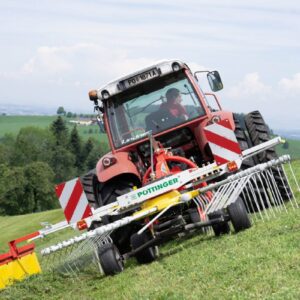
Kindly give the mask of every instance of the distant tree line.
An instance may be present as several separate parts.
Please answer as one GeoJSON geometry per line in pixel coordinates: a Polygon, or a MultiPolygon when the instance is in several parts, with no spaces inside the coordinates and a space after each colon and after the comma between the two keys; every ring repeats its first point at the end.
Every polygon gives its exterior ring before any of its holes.
{"type": "Polygon", "coordinates": [[[57,111],[57,115],[62,116],[64,116],[68,118],[78,118],[76,117],[85,118],[92,118],[95,116],[92,114],[83,114],[81,113],[79,114],[68,111],[70,112],[68,112],[64,109],[65,108],[61,106],[59,107],[58,107],[57,111]]]}
{"type": "Polygon", "coordinates": [[[8,134],[0,139],[0,214],[5,215],[12,215],[42,211],[53,208],[58,207],[58,201],[54,192],[56,184],[66,181],[79,176],[94,168],[98,159],[104,154],[109,151],[108,145],[90,138],[86,142],[81,139],[75,125],[70,132],[63,118],[59,116],[48,129],[43,129],[35,127],[23,127],[16,136],[8,134]]]}

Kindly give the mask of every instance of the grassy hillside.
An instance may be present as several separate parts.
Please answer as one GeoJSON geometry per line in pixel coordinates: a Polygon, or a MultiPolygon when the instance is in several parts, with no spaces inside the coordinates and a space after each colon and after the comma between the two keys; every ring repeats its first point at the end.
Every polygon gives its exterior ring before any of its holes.
{"type": "MultiPolygon", "coordinates": [[[[269,220],[261,221],[256,221],[252,228],[244,232],[222,236],[218,238],[198,234],[188,239],[178,239],[161,247],[161,255],[159,259],[150,265],[138,265],[133,258],[128,262],[124,272],[114,277],[103,277],[97,272],[83,272],[77,277],[63,277],[57,274],[45,274],[30,278],[11,287],[0,294],[0,299],[132,299],[296,299],[300,299],[300,257],[299,253],[300,243],[300,209],[295,210],[289,205],[288,213],[284,212],[269,220]]],[[[57,210],[49,212],[24,216],[1,218],[0,223],[1,228],[5,227],[5,237],[1,232],[0,240],[1,246],[5,240],[32,231],[40,221],[58,221],[62,214],[57,210]]],[[[42,242],[48,244],[65,237],[69,232],[42,242]]],[[[293,163],[298,179],[300,176],[300,161],[293,163]]],[[[300,196],[299,190],[296,195],[299,204],[300,196]]],[[[38,244],[39,250],[43,244],[38,244]]]]}

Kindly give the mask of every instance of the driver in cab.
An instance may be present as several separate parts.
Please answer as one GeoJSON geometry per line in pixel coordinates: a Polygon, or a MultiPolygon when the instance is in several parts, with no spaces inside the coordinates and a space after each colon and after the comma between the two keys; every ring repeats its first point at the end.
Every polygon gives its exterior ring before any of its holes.
{"type": "Polygon", "coordinates": [[[188,118],[187,112],[184,106],[181,105],[182,99],[182,97],[180,91],[176,88],[171,88],[166,92],[166,96],[167,102],[161,103],[160,109],[169,111],[172,116],[185,120],[189,119],[188,118]]]}

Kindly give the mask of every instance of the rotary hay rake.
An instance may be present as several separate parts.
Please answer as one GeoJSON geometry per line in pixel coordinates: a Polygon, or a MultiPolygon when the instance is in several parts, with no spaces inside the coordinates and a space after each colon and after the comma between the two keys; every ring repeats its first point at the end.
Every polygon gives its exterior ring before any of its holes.
{"type": "MultiPolygon", "coordinates": [[[[211,220],[208,217],[229,207],[239,199],[241,199],[251,217],[251,224],[259,220],[265,221],[271,218],[277,217],[279,213],[288,212],[286,205],[290,204],[291,208],[295,209],[299,207],[292,188],[293,187],[300,191],[299,185],[291,165],[289,156],[285,155],[277,159],[256,166],[232,175],[221,181],[198,189],[191,192],[187,192],[177,195],[178,201],[169,205],[157,215],[140,230],[139,233],[152,225],[156,219],[157,219],[173,206],[192,201],[197,205],[198,210],[202,212],[199,222],[181,225],[181,229],[177,234],[183,235],[200,228],[204,228],[208,229],[200,232],[210,235],[214,234],[219,235],[215,229],[216,223],[220,221],[219,218],[215,223],[211,220]],[[280,174],[281,178],[282,184],[286,190],[287,199],[283,199],[275,180],[276,174],[280,174]],[[288,181],[282,164],[285,164],[288,171],[293,182],[288,181]],[[210,196],[206,195],[209,190],[210,196]]],[[[42,265],[45,270],[54,270],[62,273],[76,276],[85,270],[98,270],[103,273],[99,254],[104,247],[112,243],[110,235],[116,229],[151,214],[150,211],[145,212],[129,216],[87,232],[83,234],[61,242],[55,245],[46,248],[41,251],[42,257],[42,265]]],[[[134,251],[131,253],[118,257],[121,268],[123,268],[122,261],[129,257],[134,256],[134,251]]],[[[239,231],[238,225],[232,223],[235,231],[239,231]]],[[[160,244],[158,236],[158,242],[153,244],[160,244]]]]}

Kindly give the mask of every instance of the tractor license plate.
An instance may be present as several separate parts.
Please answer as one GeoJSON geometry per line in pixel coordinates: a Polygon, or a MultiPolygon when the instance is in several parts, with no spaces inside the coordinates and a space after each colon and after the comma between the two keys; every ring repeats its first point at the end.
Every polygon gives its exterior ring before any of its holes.
{"type": "Polygon", "coordinates": [[[149,70],[137,75],[123,81],[122,83],[125,88],[128,88],[134,86],[143,82],[159,76],[159,73],[157,68],[152,68],[154,69],[149,70]]]}

